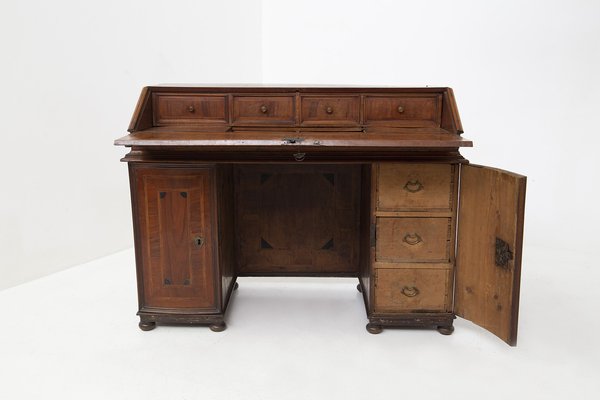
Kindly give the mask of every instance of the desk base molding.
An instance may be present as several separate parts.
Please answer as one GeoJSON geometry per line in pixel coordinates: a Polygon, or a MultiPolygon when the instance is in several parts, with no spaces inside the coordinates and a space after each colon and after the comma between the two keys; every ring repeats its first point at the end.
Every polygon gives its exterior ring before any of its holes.
{"type": "Polygon", "coordinates": [[[393,316],[379,317],[369,317],[369,322],[366,327],[368,332],[374,334],[380,333],[385,328],[435,328],[441,333],[447,335],[451,334],[454,331],[453,322],[456,316],[452,313],[443,313],[421,314],[417,315],[413,314],[401,314],[393,316]]]}

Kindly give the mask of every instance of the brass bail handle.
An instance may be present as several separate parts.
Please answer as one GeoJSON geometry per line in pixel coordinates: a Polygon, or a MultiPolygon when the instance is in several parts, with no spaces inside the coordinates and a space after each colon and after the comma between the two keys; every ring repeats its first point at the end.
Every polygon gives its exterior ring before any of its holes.
{"type": "Polygon", "coordinates": [[[300,152],[297,153],[294,153],[293,156],[295,160],[300,162],[305,160],[306,153],[300,152]]]}
{"type": "Polygon", "coordinates": [[[411,193],[415,193],[421,191],[424,187],[420,181],[416,179],[412,179],[412,180],[407,181],[403,188],[407,191],[411,193]]]}
{"type": "Polygon", "coordinates": [[[421,242],[422,242],[422,238],[417,233],[413,233],[413,234],[408,233],[404,236],[403,241],[406,243],[410,245],[415,245],[421,242]]]}
{"type": "Polygon", "coordinates": [[[401,289],[401,293],[406,296],[409,297],[413,297],[417,296],[420,292],[419,292],[418,288],[417,288],[413,286],[409,287],[410,286],[405,286],[401,289]]]}

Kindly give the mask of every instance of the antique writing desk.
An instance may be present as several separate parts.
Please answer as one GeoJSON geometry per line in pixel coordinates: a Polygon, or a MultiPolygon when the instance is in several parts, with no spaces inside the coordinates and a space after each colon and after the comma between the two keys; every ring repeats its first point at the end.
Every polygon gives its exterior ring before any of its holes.
{"type": "Polygon", "coordinates": [[[444,334],[452,333],[455,314],[482,326],[512,345],[516,344],[524,205],[526,177],[495,169],[469,165],[457,149],[473,144],[460,136],[463,130],[451,88],[380,88],[160,86],[143,88],[127,135],[114,143],[132,148],[123,159],[129,166],[137,268],[140,328],[149,331],[158,323],[207,324],[214,332],[225,329],[225,313],[238,276],[298,276],[357,277],[366,307],[369,333],[380,333],[383,327],[434,327],[444,334]]]}

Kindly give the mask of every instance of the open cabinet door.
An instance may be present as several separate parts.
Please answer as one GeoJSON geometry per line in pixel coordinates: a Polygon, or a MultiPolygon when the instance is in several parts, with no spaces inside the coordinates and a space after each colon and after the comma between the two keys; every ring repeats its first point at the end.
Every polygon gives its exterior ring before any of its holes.
{"type": "Polygon", "coordinates": [[[526,177],[497,169],[474,165],[462,165],[461,170],[460,199],[459,207],[455,291],[455,314],[483,327],[496,335],[512,346],[516,346],[518,317],[524,210],[526,183],[526,177]]]}

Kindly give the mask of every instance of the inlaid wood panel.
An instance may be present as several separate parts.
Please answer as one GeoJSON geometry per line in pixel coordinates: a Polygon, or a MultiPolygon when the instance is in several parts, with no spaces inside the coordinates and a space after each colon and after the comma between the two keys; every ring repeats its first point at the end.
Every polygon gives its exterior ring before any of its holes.
{"type": "Polygon", "coordinates": [[[360,178],[361,170],[359,165],[307,165],[294,165],[238,166],[236,176],[236,210],[238,275],[346,275],[357,276],[359,259],[360,178]]]}
{"type": "Polygon", "coordinates": [[[378,210],[385,211],[404,210],[408,211],[412,210],[419,211],[423,210],[450,211],[453,207],[455,183],[455,166],[450,164],[399,163],[378,163],[377,191],[378,197],[377,206],[378,210]]]}
{"type": "Polygon", "coordinates": [[[443,269],[415,269],[411,268],[397,269],[380,269],[376,269],[374,301],[375,312],[380,313],[445,311],[450,309],[450,298],[449,294],[451,270],[443,269]]]}
{"type": "Polygon", "coordinates": [[[447,262],[450,258],[451,228],[451,218],[400,218],[378,217],[376,221],[377,226],[376,237],[376,261],[393,262],[408,262],[412,261],[435,262],[447,262]]]}
{"type": "Polygon", "coordinates": [[[233,96],[233,124],[238,125],[269,125],[273,124],[282,125],[293,125],[295,122],[295,96],[233,96]]]}
{"type": "Polygon", "coordinates": [[[143,288],[143,306],[159,308],[189,308],[209,310],[216,310],[217,306],[216,275],[214,253],[214,179],[213,170],[209,168],[140,168],[135,170],[136,177],[138,221],[140,228],[140,239],[142,262],[143,288]]]}
{"type": "Polygon", "coordinates": [[[227,123],[226,106],[226,96],[222,95],[198,94],[189,94],[183,95],[155,94],[153,98],[154,116],[154,126],[186,124],[211,123],[227,123]]]}
{"type": "Polygon", "coordinates": [[[442,97],[438,94],[431,95],[377,96],[367,96],[365,100],[365,123],[370,124],[398,126],[426,127],[431,127],[440,126],[441,120],[441,115],[442,97]]]}
{"type": "Polygon", "coordinates": [[[359,125],[360,96],[301,96],[301,124],[305,126],[332,125],[359,125]]]}

